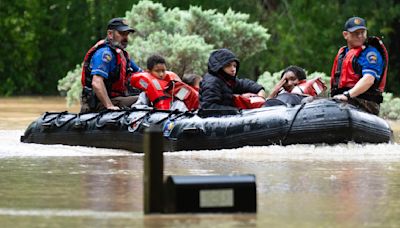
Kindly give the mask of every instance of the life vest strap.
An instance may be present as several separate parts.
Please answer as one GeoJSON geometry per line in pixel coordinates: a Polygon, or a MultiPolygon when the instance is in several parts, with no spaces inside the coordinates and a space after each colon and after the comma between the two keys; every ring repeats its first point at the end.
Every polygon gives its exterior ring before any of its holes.
{"type": "Polygon", "coordinates": [[[166,100],[170,98],[171,97],[165,96],[161,96],[157,98],[152,102],[153,104],[153,106],[159,102],[163,100],[166,100]]]}

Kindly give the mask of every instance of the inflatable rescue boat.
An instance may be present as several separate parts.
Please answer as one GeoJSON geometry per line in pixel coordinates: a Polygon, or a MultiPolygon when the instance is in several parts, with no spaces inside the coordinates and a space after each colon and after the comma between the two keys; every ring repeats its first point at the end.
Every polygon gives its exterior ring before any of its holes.
{"type": "Polygon", "coordinates": [[[95,147],[123,149],[135,152],[143,152],[144,129],[151,127],[158,127],[163,131],[164,151],[200,150],[207,149],[212,150],[253,146],[301,144],[315,144],[324,143],[328,144],[345,143],[351,141],[358,143],[386,143],[392,140],[392,131],[388,123],[380,117],[361,111],[350,105],[327,99],[318,99],[312,102],[290,107],[282,105],[255,109],[235,111],[200,110],[195,112],[166,111],[149,109],[135,109],[82,114],[63,112],[47,112],[30,124],[21,138],[21,142],[29,143],[75,145],[95,147]]]}

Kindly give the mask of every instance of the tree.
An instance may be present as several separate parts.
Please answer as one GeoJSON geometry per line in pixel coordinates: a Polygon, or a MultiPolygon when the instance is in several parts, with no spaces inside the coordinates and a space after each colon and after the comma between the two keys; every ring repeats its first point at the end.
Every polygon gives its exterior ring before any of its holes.
{"type": "Polygon", "coordinates": [[[0,4],[0,30],[2,34],[0,41],[2,45],[0,49],[0,95],[28,95],[32,94],[53,95],[57,93],[56,85],[58,80],[70,69],[82,60],[86,49],[94,42],[104,36],[104,26],[111,16],[123,14],[131,4],[129,0],[121,0],[116,3],[110,0],[86,0],[82,1],[66,0],[62,1],[52,0],[37,0],[33,1],[25,0],[18,1],[4,0],[0,4]]]}

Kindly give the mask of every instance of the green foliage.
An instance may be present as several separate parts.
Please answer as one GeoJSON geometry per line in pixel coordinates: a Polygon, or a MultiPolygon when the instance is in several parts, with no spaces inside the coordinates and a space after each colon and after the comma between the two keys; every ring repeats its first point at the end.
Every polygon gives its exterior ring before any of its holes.
{"type": "MultiPolygon", "coordinates": [[[[155,3],[145,0],[134,5],[130,11],[126,12],[126,17],[129,23],[133,25],[138,32],[131,37],[127,50],[137,63],[144,68],[147,58],[151,55],[156,53],[165,57],[169,66],[169,69],[181,76],[186,73],[196,73],[202,75],[206,72],[209,53],[214,49],[224,47],[232,49],[241,58],[245,59],[254,54],[267,49],[266,43],[270,36],[265,28],[256,23],[248,23],[249,18],[248,14],[236,13],[229,9],[225,14],[219,13],[215,10],[203,10],[199,7],[194,6],[189,8],[189,10],[180,10],[177,8],[167,9],[159,3],[155,3]]],[[[59,87],[67,91],[69,101],[75,101],[79,100],[80,92],[77,88],[75,81],[80,81],[80,71],[76,69],[67,73],[67,79],[63,79],[59,81],[59,87]],[[75,91],[69,91],[73,86],[75,91]]]]}
{"type": "Polygon", "coordinates": [[[396,120],[400,119],[400,98],[398,97],[393,97],[393,94],[389,93],[383,93],[384,100],[382,104],[381,105],[380,112],[380,116],[384,117],[385,118],[396,120]]]}
{"type": "MultiPolygon", "coordinates": [[[[241,13],[235,12],[230,9],[224,14],[220,13],[215,10],[202,10],[202,8],[197,6],[192,6],[187,10],[180,10],[177,8],[167,9],[159,3],[154,3],[148,0],[144,0],[133,6],[131,11],[126,13],[126,17],[131,25],[135,25],[141,37],[145,39],[153,33],[159,31],[163,31],[168,34],[180,34],[183,36],[191,36],[196,39],[194,35],[204,38],[205,43],[212,45],[214,49],[224,47],[232,49],[239,57],[245,59],[257,53],[267,49],[266,43],[269,39],[270,35],[267,33],[267,29],[261,26],[257,23],[249,23],[249,15],[241,13]],[[139,13],[142,17],[138,17],[139,13]]],[[[136,41],[134,38],[131,42],[134,46],[136,41]]]]}
{"type": "Polygon", "coordinates": [[[207,43],[214,44],[216,48],[225,47],[231,49],[241,58],[245,59],[250,56],[254,55],[254,54],[267,49],[266,42],[270,36],[265,28],[257,24],[259,23],[248,23],[249,15],[235,12],[230,9],[224,14],[218,13],[214,10],[207,10],[203,11],[200,7],[190,7],[189,12],[190,16],[186,18],[185,29],[189,34],[197,34],[203,37],[207,43]]]}
{"type": "Polygon", "coordinates": [[[37,3],[33,3],[26,8],[25,13],[23,9],[27,4],[27,1],[18,1],[13,4],[9,4],[6,2],[1,2],[0,13],[0,26],[2,34],[0,37],[0,42],[2,46],[0,49],[0,81],[2,82],[0,85],[0,94],[7,95],[11,95],[22,89],[30,91],[35,86],[31,83],[34,80],[35,74],[31,69],[35,67],[38,62],[40,53],[38,51],[37,47],[38,43],[36,38],[36,34],[31,27],[30,21],[34,23],[36,18],[39,16],[30,10],[37,7],[37,3]]]}
{"type": "Polygon", "coordinates": [[[269,17],[265,20],[265,25],[270,28],[271,33],[273,34],[271,47],[269,52],[265,54],[265,64],[267,69],[281,69],[289,65],[298,65],[313,71],[329,72],[335,55],[341,42],[341,31],[343,18],[338,17],[339,6],[339,2],[322,2],[315,0],[309,1],[283,1],[279,6],[278,10],[270,12],[269,17]]]}
{"type": "Polygon", "coordinates": [[[81,93],[82,89],[81,81],[77,79],[77,75],[81,75],[82,64],[79,65],[78,64],[74,70],[68,72],[66,76],[58,81],[58,90],[62,95],[66,95],[67,99],[67,105],[70,106],[75,103],[79,103],[80,99],[79,94],[81,93]]]}
{"type": "Polygon", "coordinates": [[[170,70],[181,76],[185,73],[191,72],[189,73],[203,74],[206,69],[208,56],[211,51],[213,46],[206,43],[202,37],[195,35],[185,36],[177,33],[175,34],[168,34],[164,31],[155,31],[145,38],[139,37],[135,38],[133,44],[128,47],[127,51],[138,57],[137,63],[141,66],[146,66],[146,60],[153,54],[157,54],[165,56],[167,62],[170,70]]]}
{"type": "Polygon", "coordinates": [[[0,38],[1,47],[0,52],[0,95],[26,95],[35,94],[48,95],[57,93],[56,87],[58,79],[62,78],[69,69],[81,62],[87,48],[94,42],[104,35],[104,24],[114,15],[123,13],[132,3],[126,4],[132,0],[120,0],[116,5],[114,1],[104,0],[85,0],[81,1],[69,0],[60,1],[54,0],[37,0],[33,1],[25,0],[18,1],[8,0],[2,0],[0,4],[0,30],[2,34],[0,38]],[[97,22],[102,26],[96,26],[97,22]]]}

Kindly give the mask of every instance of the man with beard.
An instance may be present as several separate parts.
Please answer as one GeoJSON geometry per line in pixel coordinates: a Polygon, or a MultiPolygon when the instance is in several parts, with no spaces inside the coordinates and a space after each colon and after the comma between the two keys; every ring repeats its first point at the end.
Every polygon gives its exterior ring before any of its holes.
{"type": "Polygon", "coordinates": [[[109,21],[107,28],[107,35],[106,39],[100,41],[88,51],[83,62],[82,77],[81,81],[83,89],[81,100],[81,113],[102,111],[106,109],[113,110],[118,110],[122,108],[129,108],[137,99],[138,91],[130,87],[129,81],[131,73],[143,71],[129,58],[129,54],[124,50],[127,47],[129,34],[136,31],[128,26],[126,22],[123,18],[114,18],[109,21]]]}

